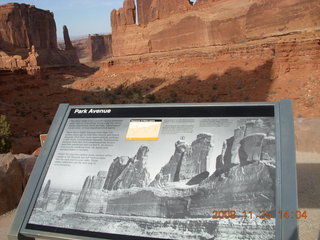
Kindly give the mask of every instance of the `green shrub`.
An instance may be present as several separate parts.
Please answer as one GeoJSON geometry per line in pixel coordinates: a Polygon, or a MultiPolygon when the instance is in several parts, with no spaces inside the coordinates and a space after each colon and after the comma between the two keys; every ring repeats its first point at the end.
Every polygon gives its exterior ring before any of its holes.
{"type": "Polygon", "coordinates": [[[10,126],[6,119],[6,116],[4,115],[0,115],[0,153],[5,153],[10,152],[11,148],[10,136],[11,136],[10,126]]]}

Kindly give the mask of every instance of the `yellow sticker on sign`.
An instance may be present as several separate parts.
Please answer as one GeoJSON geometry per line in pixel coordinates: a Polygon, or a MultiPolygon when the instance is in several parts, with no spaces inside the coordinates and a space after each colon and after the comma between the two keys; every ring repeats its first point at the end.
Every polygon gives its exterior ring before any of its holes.
{"type": "Polygon", "coordinates": [[[142,140],[150,141],[154,141],[158,140],[160,130],[162,121],[160,120],[152,120],[148,119],[146,120],[131,120],[129,126],[126,137],[126,140],[137,140],[144,141],[142,140]]]}

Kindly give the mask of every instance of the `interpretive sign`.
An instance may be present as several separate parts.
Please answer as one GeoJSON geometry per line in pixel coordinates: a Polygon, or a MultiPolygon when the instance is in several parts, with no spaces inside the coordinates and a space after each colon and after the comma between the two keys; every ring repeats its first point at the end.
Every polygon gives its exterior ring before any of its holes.
{"type": "Polygon", "coordinates": [[[61,105],[58,111],[19,207],[8,239],[33,238],[37,237],[63,239],[224,239],[287,239],[296,236],[296,218],[302,217],[303,213],[297,214],[296,207],[295,162],[291,105],[289,101],[272,103],[141,105],[79,106],[61,105]]]}

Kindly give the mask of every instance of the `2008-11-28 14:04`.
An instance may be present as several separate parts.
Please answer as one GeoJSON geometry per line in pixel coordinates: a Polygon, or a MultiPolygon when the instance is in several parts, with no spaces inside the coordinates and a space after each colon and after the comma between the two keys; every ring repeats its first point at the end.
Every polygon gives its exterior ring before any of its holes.
{"type": "Polygon", "coordinates": [[[307,211],[299,211],[301,210],[293,211],[287,211],[289,210],[283,211],[274,212],[272,211],[265,211],[263,210],[258,213],[260,214],[254,214],[253,211],[247,211],[245,210],[241,212],[238,212],[234,210],[230,210],[228,211],[213,211],[212,214],[213,214],[211,218],[214,219],[229,219],[242,218],[246,219],[247,218],[251,219],[255,218],[266,219],[270,219],[279,216],[280,219],[290,219],[288,218],[295,219],[302,219],[302,218],[306,219],[307,217],[307,211]]]}

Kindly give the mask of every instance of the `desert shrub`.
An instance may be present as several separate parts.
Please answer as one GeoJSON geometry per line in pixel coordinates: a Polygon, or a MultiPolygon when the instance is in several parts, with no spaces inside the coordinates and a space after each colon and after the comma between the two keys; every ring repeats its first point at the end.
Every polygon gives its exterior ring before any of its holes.
{"type": "Polygon", "coordinates": [[[5,115],[0,115],[0,153],[5,153],[10,152],[11,148],[11,143],[10,139],[11,133],[10,128],[10,124],[7,122],[6,117],[5,115]]]}
{"type": "Polygon", "coordinates": [[[153,103],[157,102],[156,96],[153,94],[148,94],[147,96],[146,94],[146,99],[147,103],[153,103]]]}

